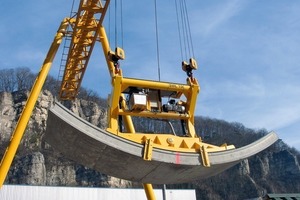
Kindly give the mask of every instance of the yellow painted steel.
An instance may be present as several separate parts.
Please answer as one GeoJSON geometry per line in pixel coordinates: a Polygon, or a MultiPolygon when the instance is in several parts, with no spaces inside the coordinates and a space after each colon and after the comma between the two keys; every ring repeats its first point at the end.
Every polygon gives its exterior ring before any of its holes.
{"type": "Polygon", "coordinates": [[[119,109],[118,114],[121,115],[126,115],[144,117],[153,118],[170,119],[189,119],[190,117],[190,115],[183,113],[184,114],[176,113],[158,112],[154,113],[150,111],[137,111],[139,112],[125,110],[123,109],[119,109]]]}
{"type": "Polygon", "coordinates": [[[200,154],[203,162],[203,166],[208,167],[210,167],[210,162],[207,149],[203,146],[200,148],[200,154]]]}
{"type": "MultiPolygon", "coordinates": [[[[127,132],[134,133],[136,132],[133,124],[132,119],[130,115],[124,115],[125,116],[122,116],[123,121],[124,119],[125,128],[127,129],[125,129],[127,132]]],[[[125,101],[122,101],[121,104],[122,107],[126,109],[127,109],[127,106],[125,101]]],[[[121,97],[123,99],[125,98],[123,94],[121,97]]],[[[120,114],[120,111],[119,112],[120,114]]]]}
{"type": "Polygon", "coordinates": [[[151,161],[152,159],[153,142],[153,140],[151,139],[146,139],[145,141],[145,145],[144,150],[143,159],[146,160],[151,161]]]}
{"type": "Polygon", "coordinates": [[[64,73],[61,84],[60,93],[60,98],[63,100],[74,100],[79,90],[82,81],[92,52],[96,41],[98,37],[99,26],[101,26],[109,4],[110,0],[105,1],[104,6],[101,0],[81,0],[78,10],[76,19],[74,24],[72,27],[73,31],[72,38],[69,51],[64,73]]]}
{"type": "Polygon", "coordinates": [[[109,104],[109,108],[108,115],[109,113],[108,119],[109,123],[108,124],[108,128],[113,130],[113,132],[117,132],[119,131],[118,118],[118,113],[119,103],[121,95],[121,88],[120,88],[122,77],[118,76],[115,76],[113,79],[113,90],[109,104]]]}
{"type": "Polygon", "coordinates": [[[0,168],[0,187],[2,187],[10,167],[19,145],[31,115],[33,109],[40,93],[52,64],[53,60],[64,35],[66,30],[69,23],[69,19],[65,19],[61,24],[56,35],[52,44],[49,50],[45,60],[38,75],[32,88],[31,92],[25,105],[14,132],[11,137],[10,143],[1,161],[0,168]]]}
{"type": "Polygon", "coordinates": [[[147,134],[138,132],[136,134],[128,133],[118,133],[118,136],[123,138],[140,144],[145,145],[148,140],[151,140],[152,142],[151,146],[154,148],[162,149],[170,151],[178,152],[197,153],[201,153],[201,148],[206,148],[204,149],[208,152],[214,152],[223,151],[236,148],[233,146],[235,145],[226,145],[218,146],[202,142],[201,138],[197,137],[193,138],[193,137],[182,137],[169,134],[150,134],[152,133],[147,134]]]}
{"type": "Polygon", "coordinates": [[[100,40],[104,55],[106,59],[107,64],[109,72],[110,72],[111,77],[115,77],[116,75],[121,76],[122,76],[122,69],[116,70],[114,65],[112,61],[109,57],[109,52],[111,52],[111,50],[107,36],[105,29],[102,25],[99,28],[99,40],[100,40]]]}
{"type": "MultiPolygon", "coordinates": [[[[112,91],[109,102],[108,115],[109,113],[107,131],[118,136],[143,145],[145,146],[145,154],[142,156],[147,160],[151,160],[151,156],[152,148],[157,148],[171,151],[182,152],[191,152],[200,153],[205,164],[205,166],[209,166],[209,160],[207,152],[214,152],[227,150],[236,148],[232,145],[218,146],[205,143],[196,134],[194,123],[194,114],[197,101],[197,97],[200,90],[200,86],[195,78],[187,78],[187,84],[172,83],[128,78],[121,77],[123,75],[113,74],[112,77],[112,91]],[[186,110],[184,113],[168,112],[164,112],[160,111],[154,112],[150,110],[131,110],[126,106],[124,94],[130,87],[134,87],[164,91],[168,91],[174,94],[175,98],[181,98],[183,95],[186,99],[186,110]],[[187,133],[189,137],[182,137],[165,133],[154,134],[136,133],[132,122],[131,117],[141,117],[157,119],[176,120],[184,120],[186,123],[187,133]],[[132,129],[125,131],[119,130],[119,116],[126,117],[131,120],[125,121],[125,127],[132,127],[132,129]]],[[[113,71],[112,62],[107,58],[108,65],[111,65],[112,73],[113,71]]],[[[108,51],[109,47],[107,42],[107,47],[103,47],[104,51],[108,51]]],[[[102,40],[106,41],[105,35],[102,33],[102,40]]]]}
{"type": "Polygon", "coordinates": [[[190,86],[186,84],[173,83],[169,82],[162,82],[150,80],[135,79],[129,78],[123,78],[122,81],[122,90],[124,90],[130,86],[132,86],[144,88],[148,88],[162,90],[171,91],[175,91],[185,93],[189,93],[190,91],[190,86]]]}
{"type": "Polygon", "coordinates": [[[152,185],[152,184],[145,183],[143,184],[144,190],[145,192],[148,200],[156,200],[156,199],[152,185]]]}
{"type": "MultiPolygon", "coordinates": [[[[112,81],[113,89],[110,99],[109,112],[110,116],[108,119],[110,120],[108,124],[110,124],[109,129],[114,129],[115,134],[118,130],[117,126],[113,125],[119,115],[126,116],[135,116],[155,118],[170,119],[182,119],[190,121],[188,124],[194,124],[194,113],[196,102],[197,96],[200,89],[199,85],[194,83],[190,85],[184,84],[161,82],[149,80],[142,80],[138,79],[124,78],[121,76],[115,76],[112,81]],[[127,110],[119,107],[119,103],[122,98],[122,93],[130,87],[137,87],[141,88],[154,89],[164,91],[169,91],[174,92],[176,97],[178,98],[183,94],[187,99],[186,106],[188,110],[184,113],[174,113],[162,112],[140,111],[136,112],[127,110]]],[[[196,137],[196,133],[192,126],[188,126],[190,137],[196,137]]]]}

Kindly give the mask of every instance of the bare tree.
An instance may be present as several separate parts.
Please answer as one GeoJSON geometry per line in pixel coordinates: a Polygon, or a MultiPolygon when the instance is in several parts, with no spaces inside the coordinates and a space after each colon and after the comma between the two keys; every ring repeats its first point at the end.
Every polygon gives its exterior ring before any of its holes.
{"type": "Polygon", "coordinates": [[[44,85],[43,89],[50,91],[52,94],[56,96],[58,93],[58,81],[52,76],[48,76],[44,85]]]}
{"type": "Polygon", "coordinates": [[[2,69],[4,70],[0,70],[0,91],[11,92],[13,92],[15,90],[16,82],[15,76],[14,69],[2,69]]]}
{"type": "Polygon", "coordinates": [[[33,81],[32,82],[33,76],[29,68],[25,67],[20,67],[22,68],[17,68],[15,71],[16,80],[17,88],[15,88],[19,91],[20,90],[29,90],[31,88],[33,81]]]}
{"type": "Polygon", "coordinates": [[[89,101],[93,101],[97,103],[99,105],[103,107],[107,107],[107,101],[99,96],[98,93],[93,90],[89,89],[84,88],[86,87],[82,87],[81,86],[80,91],[78,95],[78,98],[84,99],[89,101]]]}
{"type": "MultiPolygon", "coordinates": [[[[31,72],[30,68],[26,67],[19,67],[21,68],[11,69],[6,69],[0,70],[0,91],[11,92],[23,90],[31,90],[32,87],[36,79],[37,75],[31,72]]],[[[92,101],[96,102],[99,106],[106,107],[107,103],[105,99],[101,98],[95,91],[81,87],[79,92],[78,97],[84,99],[88,101],[92,101]]],[[[52,94],[56,96],[58,93],[59,86],[58,85],[58,81],[52,76],[49,75],[47,78],[44,86],[43,89],[49,90],[52,94]]]]}

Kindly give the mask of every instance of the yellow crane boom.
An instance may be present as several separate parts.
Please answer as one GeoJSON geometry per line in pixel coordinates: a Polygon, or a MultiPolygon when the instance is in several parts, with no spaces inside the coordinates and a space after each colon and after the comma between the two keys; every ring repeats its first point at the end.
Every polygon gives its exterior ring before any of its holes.
{"type": "Polygon", "coordinates": [[[104,19],[110,0],[103,1],[99,0],[81,0],[77,13],[76,19],[71,25],[72,31],[73,31],[66,64],[64,74],[62,80],[61,79],[60,98],[63,100],[73,100],[75,99],[79,89],[92,52],[96,41],[98,37],[98,33],[104,19]]]}

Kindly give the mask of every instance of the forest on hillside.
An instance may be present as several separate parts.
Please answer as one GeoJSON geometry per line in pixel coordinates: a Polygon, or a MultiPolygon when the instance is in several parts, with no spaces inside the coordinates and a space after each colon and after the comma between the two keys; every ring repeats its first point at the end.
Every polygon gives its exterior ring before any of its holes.
{"type": "MultiPolygon", "coordinates": [[[[30,91],[33,84],[38,74],[31,71],[30,68],[26,67],[18,67],[20,68],[1,69],[0,72],[0,92],[7,92],[11,93],[17,91],[30,91]]],[[[96,92],[90,89],[84,88],[86,87],[81,87],[77,97],[80,99],[85,99],[85,100],[97,102],[100,106],[106,106],[106,100],[105,100],[99,96],[96,92]]],[[[50,75],[48,75],[48,76],[45,83],[43,87],[44,90],[48,90],[49,91],[55,96],[57,96],[58,92],[58,88],[60,87],[60,81],[56,78],[50,75]]]]}

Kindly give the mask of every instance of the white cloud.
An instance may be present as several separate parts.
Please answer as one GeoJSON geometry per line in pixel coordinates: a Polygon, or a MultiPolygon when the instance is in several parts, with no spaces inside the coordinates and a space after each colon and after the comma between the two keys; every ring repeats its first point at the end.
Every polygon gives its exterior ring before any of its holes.
{"type": "Polygon", "coordinates": [[[193,19],[201,22],[200,25],[201,32],[199,29],[197,33],[198,34],[209,36],[211,33],[217,31],[218,28],[224,24],[233,17],[237,15],[243,10],[246,5],[246,3],[242,1],[237,0],[233,0],[231,1],[225,1],[219,2],[216,4],[208,4],[211,5],[204,8],[205,9],[199,8],[197,8],[198,10],[194,10],[193,15],[193,19]]]}
{"type": "Polygon", "coordinates": [[[300,106],[299,102],[300,96],[300,88],[294,85],[282,85],[278,86],[277,90],[273,89],[272,91],[269,91],[261,104],[256,110],[261,112],[251,114],[256,118],[253,120],[248,119],[249,126],[254,127],[265,127],[271,129],[281,129],[289,126],[300,120],[300,106]]]}

